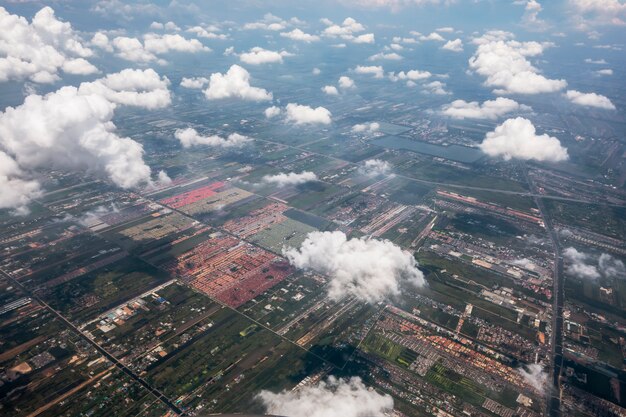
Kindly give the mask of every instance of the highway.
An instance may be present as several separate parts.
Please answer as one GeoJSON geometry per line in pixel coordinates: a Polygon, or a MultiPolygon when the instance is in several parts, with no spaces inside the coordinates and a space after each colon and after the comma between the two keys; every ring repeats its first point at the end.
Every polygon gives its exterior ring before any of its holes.
{"type": "Polygon", "coordinates": [[[101,354],[109,360],[116,367],[141,385],[166,406],[177,415],[184,415],[183,411],[161,392],[152,386],[146,381],[140,377],[127,367],[90,337],[79,329],[59,312],[46,303],[39,297],[5,272],[0,269],[0,274],[6,278],[57,317],[68,327],[95,348],[101,354]]]}
{"type": "MultiPolygon", "coordinates": [[[[560,380],[563,357],[562,355],[563,349],[563,306],[564,302],[563,265],[563,260],[557,232],[554,227],[552,220],[548,213],[543,206],[543,201],[539,198],[535,198],[536,205],[540,212],[551,241],[554,253],[553,290],[553,303],[552,322],[551,345],[551,365],[549,382],[551,385],[547,388],[549,396],[546,403],[546,408],[545,415],[552,417],[561,417],[561,391],[560,380]]],[[[526,176],[532,191],[535,187],[527,174],[526,176]]]]}

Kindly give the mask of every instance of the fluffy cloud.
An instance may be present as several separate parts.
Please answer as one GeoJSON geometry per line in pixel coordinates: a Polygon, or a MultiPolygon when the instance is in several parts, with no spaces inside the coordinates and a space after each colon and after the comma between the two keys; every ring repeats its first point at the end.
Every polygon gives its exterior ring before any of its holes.
{"type": "MultiPolygon", "coordinates": [[[[108,177],[115,184],[123,188],[130,188],[145,184],[152,184],[150,168],[143,161],[143,147],[132,139],[118,136],[115,132],[116,128],[112,121],[114,111],[118,103],[155,108],[154,96],[150,95],[151,87],[159,89],[167,79],[153,78],[148,74],[147,80],[139,80],[142,71],[127,70],[90,83],[83,83],[79,88],[65,87],[43,96],[33,94],[27,97],[22,105],[5,109],[0,115],[0,157],[2,161],[0,172],[0,208],[13,208],[23,213],[31,199],[37,196],[40,186],[31,176],[33,171],[40,169],[59,169],[71,171],[84,171],[108,177]]],[[[159,107],[167,101],[159,99],[159,107]]]]}
{"type": "Polygon", "coordinates": [[[463,50],[463,44],[461,39],[457,38],[458,39],[451,40],[446,42],[441,48],[441,49],[448,50],[454,52],[462,52],[463,50]]]}
{"type": "Polygon", "coordinates": [[[373,75],[375,79],[376,78],[383,78],[384,74],[384,71],[382,66],[362,66],[358,65],[354,70],[355,73],[360,74],[366,74],[373,75]]]}
{"type": "Polygon", "coordinates": [[[304,32],[297,28],[289,32],[280,32],[280,36],[294,40],[299,41],[310,43],[311,42],[319,41],[320,37],[316,35],[312,35],[304,32]]]}
{"type": "Polygon", "coordinates": [[[548,378],[548,374],[544,371],[542,366],[538,364],[531,364],[526,367],[526,369],[519,367],[518,371],[522,376],[526,382],[542,394],[545,390],[547,385],[548,378]]]}
{"type": "Polygon", "coordinates": [[[394,52],[390,53],[378,53],[369,57],[368,60],[372,61],[381,60],[402,60],[403,58],[402,56],[394,52]]]}
{"type": "Polygon", "coordinates": [[[268,107],[270,108],[265,109],[264,113],[267,119],[268,118],[272,118],[280,115],[281,114],[281,110],[279,107],[275,106],[268,107]]]}
{"type": "Polygon", "coordinates": [[[326,125],[330,124],[332,120],[330,111],[323,107],[312,108],[312,107],[304,105],[300,105],[293,103],[289,103],[286,107],[286,121],[297,125],[310,124],[321,124],[326,125]]]}
{"type": "Polygon", "coordinates": [[[474,43],[479,45],[475,53],[469,60],[469,65],[472,70],[486,78],[484,85],[491,87],[495,87],[494,92],[500,94],[532,94],[554,92],[565,88],[567,84],[565,80],[549,79],[540,74],[527,58],[541,55],[546,47],[550,46],[550,44],[534,42],[519,42],[506,39],[512,36],[509,32],[489,32],[480,38],[474,39],[474,43]]]}
{"type": "Polygon", "coordinates": [[[272,100],[272,94],[261,88],[250,86],[250,75],[246,69],[238,65],[232,65],[228,71],[224,74],[220,73],[215,73],[211,74],[208,87],[204,92],[206,97],[211,100],[217,99],[236,98],[254,101],[265,101],[272,100]]]}
{"type": "Polygon", "coordinates": [[[522,20],[523,25],[529,30],[540,31],[547,29],[548,27],[547,23],[543,20],[539,18],[539,14],[542,10],[542,6],[538,1],[534,0],[527,0],[525,4],[524,13],[522,20]]]}
{"type": "Polygon", "coordinates": [[[613,75],[613,70],[611,69],[603,69],[595,71],[596,74],[601,75],[613,75]]]}
{"type": "Polygon", "coordinates": [[[28,179],[26,173],[21,169],[16,161],[4,152],[0,150],[0,209],[10,208],[14,209],[14,214],[27,214],[29,211],[27,207],[31,200],[40,196],[42,193],[40,185],[38,181],[28,179]]]}
{"type": "Polygon", "coordinates": [[[304,171],[300,173],[291,172],[289,173],[281,173],[273,175],[267,175],[262,178],[262,183],[275,185],[279,187],[294,186],[314,181],[318,181],[318,177],[315,173],[308,171],[304,171]]]}
{"type": "Polygon", "coordinates": [[[412,81],[418,81],[426,79],[433,75],[427,71],[413,70],[406,71],[408,72],[401,71],[398,73],[390,72],[388,75],[390,80],[394,82],[407,80],[412,81]]]}
{"type": "Polygon", "coordinates": [[[605,96],[594,93],[584,93],[574,90],[568,90],[565,95],[572,103],[583,106],[600,108],[602,109],[615,110],[616,108],[612,102],[605,96]]]}
{"type": "Polygon", "coordinates": [[[257,395],[265,407],[267,413],[289,417],[383,417],[393,409],[393,398],[386,394],[382,395],[373,390],[368,389],[358,377],[354,377],[348,380],[337,379],[330,376],[327,381],[321,381],[313,386],[308,386],[296,391],[284,391],[280,393],[273,393],[269,391],[262,391],[257,395]]]}
{"type": "Polygon", "coordinates": [[[442,113],[453,118],[460,119],[468,118],[479,119],[489,119],[494,120],[503,115],[510,112],[522,110],[531,110],[528,106],[522,105],[511,99],[499,97],[494,100],[488,100],[481,104],[477,102],[467,102],[463,100],[456,100],[449,104],[443,107],[442,113]]]}
{"type": "Polygon", "coordinates": [[[322,87],[322,90],[325,94],[330,95],[335,95],[333,96],[339,95],[339,93],[338,89],[334,86],[330,85],[325,85],[327,86],[322,87]]]}
{"type": "Polygon", "coordinates": [[[566,266],[565,271],[569,274],[578,278],[594,280],[603,277],[611,279],[619,278],[622,279],[626,278],[626,267],[623,262],[606,253],[601,254],[597,259],[597,266],[590,263],[593,257],[589,254],[579,251],[573,247],[568,247],[563,251],[563,255],[566,261],[566,266]]]}
{"type": "Polygon", "coordinates": [[[0,6],[0,73],[0,82],[11,80],[16,80],[20,81],[26,79],[38,83],[50,83],[59,79],[59,71],[71,74],[91,74],[97,72],[97,68],[84,59],[92,55],[92,51],[83,44],[81,39],[74,31],[70,23],[61,21],[56,18],[53,9],[46,6],[37,12],[30,23],[23,17],[11,14],[0,6]]]}
{"type": "Polygon", "coordinates": [[[626,267],[624,263],[620,260],[616,259],[612,256],[608,254],[604,253],[599,256],[598,262],[598,269],[602,275],[608,278],[618,278],[622,279],[626,278],[626,267]]]}
{"type": "Polygon", "coordinates": [[[365,161],[363,165],[359,169],[360,173],[369,177],[375,177],[388,174],[391,170],[391,166],[389,162],[378,159],[371,159],[365,161]]]}
{"type": "Polygon", "coordinates": [[[239,56],[241,61],[248,64],[253,65],[258,65],[268,63],[282,63],[284,57],[293,55],[285,51],[278,52],[264,49],[260,47],[252,47],[248,52],[242,53],[239,56]]]}
{"type": "Polygon", "coordinates": [[[500,156],[507,160],[513,159],[545,161],[562,161],[568,159],[567,149],[563,147],[558,139],[545,134],[537,136],[535,126],[527,119],[519,117],[513,119],[509,119],[495,128],[494,132],[488,132],[484,140],[479,146],[481,150],[490,156],[495,157],[500,156]]]}
{"type": "Polygon", "coordinates": [[[266,13],[262,19],[256,22],[246,23],[243,28],[245,30],[259,30],[278,31],[283,30],[289,26],[289,22],[286,21],[277,16],[270,13],[266,13]]]}
{"type": "Polygon", "coordinates": [[[351,129],[352,132],[357,133],[368,132],[372,133],[378,131],[380,127],[380,124],[376,122],[370,122],[372,123],[359,124],[355,124],[351,129]]]}
{"type": "Polygon", "coordinates": [[[374,43],[375,39],[374,34],[370,33],[358,35],[355,34],[365,31],[365,27],[354,19],[349,17],[340,24],[335,24],[331,21],[327,19],[322,19],[322,22],[328,26],[323,31],[321,35],[332,38],[339,38],[356,43],[374,43]]]}
{"type": "Polygon", "coordinates": [[[354,82],[350,77],[346,76],[341,76],[338,80],[338,84],[341,89],[348,89],[356,87],[354,82]]]}
{"type": "Polygon", "coordinates": [[[574,18],[577,27],[582,30],[587,30],[590,26],[611,25],[623,26],[626,25],[626,5],[623,1],[617,0],[569,0],[569,3],[573,10],[574,18]]]}
{"type": "Polygon", "coordinates": [[[180,31],[180,27],[173,22],[169,21],[164,24],[160,22],[153,21],[150,25],[150,29],[157,30],[179,31],[180,31]]]}
{"type": "Polygon", "coordinates": [[[178,139],[183,147],[187,148],[198,145],[204,145],[213,147],[230,148],[239,148],[252,141],[250,138],[236,133],[230,134],[226,139],[217,135],[205,136],[200,135],[194,128],[187,128],[185,129],[177,129],[174,135],[176,139],[178,139]]]}
{"type": "Polygon", "coordinates": [[[193,33],[198,37],[202,38],[211,39],[215,39],[224,40],[228,39],[228,35],[220,33],[215,33],[220,29],[213,27],[205,28],[201,26],[194,26],[187,29],[186,32],[193,33]]]}
{"type": "Polygon", "coordinates": [[[209,79],[205,77],[195,77],[189,78],[183,77],[180,84],[181,87],[193,89],[202,89],[206,85],[209,83],[209,79]]]}
{"type": "Polygon", "coordinates": [[[198,39],[188,39],[178,34],[160,34],[150,33],[143,36],[143,43],[137,38],[119,36],[110,41],[105,33],[97,32],[92,39],[92,44],[108,51],[114,51],[116,55],[125,60],[144,63],[156,61],[162,64],[166,62],[158,57],[158,55],[165,54],[173,51],[178,52],[196,53],[202,51],[210,51],[210,49],[202,44],[198,39]]]}
{"type": "Polygon", "coordinates": [[[562,252],[567,262],[566,271],[569,274],[579,278],[588,279],[596,279],[601,276],[598,270],[595,266],[586,263],[586,261],[590,256],[585,253],[579,251],[572,247],[568,247],[562,252]]]}
{"type": "Polygon", "coordinates": [[[420,35],[419,38],[422,41],[437,41],[442,42],[446,40],[439,34],[435,32],[433,32],[428,35],[420,35]]]}
{"type": "Polygon", "coordinates": [[[143,70],[125,69],[117,73],[110,74],[103,78],[90,82],[81,83],[79,87],[79,93],[83,95],[95,94],[105,98],[109,101],[114,103],[135,106],[150,109],[163,108],[171,103],[171,97],[168,88],[170,83],[166,76],[161,78],[154,70],[150,69],[143,70]]]}
{"type": "Polygon", "coordinates": [[[329,297],[337,301],[345,296],[352,296],[367,302],[377,302],[400,294],[401,285],[408,284],[420,287],[425,283],[422,272],[417,268],[417,263],[411,253],[405,251],[388,240],[379,240],[364,238],[355,238],[348,240],[344,232],[337,231],[333,232],[310,232],[299,249],[284,249],[282,254],[295,266],[302,269],[310,269],[329,276],[329,297]]]}
{"type": "MultiPolygon", "coordinates": [[[[450,94],[449,92],[445,90],[446,86],[446,84],[440,81],[432,81],[432,82],[424,84],[423,87],[424,87],[424,91],[428,92],[432,94],[441,95],[445,95],[450,94]]],[[[412,81],[408,81],[406,85],[413,86],[416,84],[412,81]]]]}

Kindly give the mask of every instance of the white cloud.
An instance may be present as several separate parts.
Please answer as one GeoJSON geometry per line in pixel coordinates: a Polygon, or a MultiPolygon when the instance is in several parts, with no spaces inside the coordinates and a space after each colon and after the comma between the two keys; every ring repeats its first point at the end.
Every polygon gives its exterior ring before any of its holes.
{"type": "Polygon", "coordinates": [[[383,52],[375,54],[369,57],[368,60],[372,61],[379,60],[402,60],[403,58],[402,56],[394,52],[390,53],[381,53],[383,52]]]}
{"type": "Polygon", "coordinates": [[[363,165],[359,168],[359,172],[369,177],[376,177],[382,175],[387,175],[391,170],[391,166],[389,162],[378,159],[371,159],[365,161],[363,165]]]}
{"type": "Polygon", "coordinates": [[[606,253],[602,253],[597,259],[597,266],[587,261],[592,260],[592,255],[579,251],[573,247],[568,247],[563,251],[563,255],[566,261],[565,271],[569,274],[578,278],[583,279],[595,280],[601,277],[612,279],[618,278],[622,279],[626,278],[626,267],[623,262],[606,253]]]}
{"type": "Polygon", "coordinates": [[[210,51],[210,49],[202,44],[198,39],[188,39],[178,34],[166,34],[162,35],[156,34],[146,34],[144,37],[144,48],[149,52],[156,54],[164,54],[172,51],[193,53],[201,51],[210,51]]]}
{"type": "Polygon", "coordinates": [[[592,58],[587,58],[586,60],[585,58],[585,63],[596,64],[605,65],[607,64],[606,60],[602,59],[596,60],[590,59],[592,58]]]}
{"type": "Polygon", "coordinates": [[[380,127],[380,124],[376,122],[370,122],[372,123],[359,124],[355,124],[351,129],[352,132],[356,133],[360,133],[367,132],[372,133],[378,131],[380,127]]]}
{"type": "Polygon", "coordinates": [[[601,75],[613,75],[613,70],[611,69],[603,69],[595,71],[596,74],[601,75]]]}
{"type": "Polygon", "coordinates": [[[300,173],[291,172],[287,173],[281,173],[273,175],[267,175],[262,178],[262,183],[276,185],[277,187],[294,186],[304,184],[310,182],[318,181],[318,177],[315,173],[308,171],[304,171],[300,173]]]}
{"type": "Polygon", "coordinates": [[[568,247],[562,252],[567,262],[565,270],[568,274],[585,279],[596,279],[601,276],[598,270],[595,266],[586,263],[586,261],[590,256],[585,253],[579,251],[572,247],[568,247]]]}
{"type": "Polygon", "coordinates": [[[253,87],[250,84],[250,75],[246,69],[238,65],[232,65],[226,74],[218,73],[211,74],[208,88],[204,92],[206,97],[211,100],[217,99],[236,98],[254,101],[265,101],[272,100],[272,94],[261,88],[253,87]]]}
{"type": "Polygon", "coordinates": [[[360,74],[369,74],[374,76],[374,78],[383,78],[384,74],[384,71],[382,66],[362,66],[358,65],[354,70],[355,73],[360,74]]]}
{"type": "Polygon", "coordinates": [[[212,39],[224,40],[228,39],[228,35],[221,33],[215,33],[218,29],[213,27],[209,28],[205,28],[201,26],[194,26],[187,29],[186,32],[193,33],[197,36],[201,38],[212,39]]]}
{"type": "Polygon", "coordinates": [[[386,394],[380,394],[373,390],[367,388],[357,376],[347,380],[337,379],[331,376],[327,381],[321,381],[312,386],[306,386],[298,390],[286,390],[279,393],[273,393],[269,391],[261,391],[257,396],[265,407],[267,413],[289,417],[383,417],[393,409],[393,398],[386,394]]]}
{"type": "Polygon", "coordinates": [[[23,17],[11,14],[0,6],[0,64],[0,82],[11,80],[21,81],[26,79],[38,83],[51,83],[59,79],[58,71],[62,71],[66,73],[83,75],[97,72],[97,68],[84,59],[93,55],[92,51],[83,44],[81,39],[73,29],[70,23],[61,21],[56,18],[53,9],[46,6],[37,12],[30,23],[23,17]]]}
{"type": "Polygon", "coordinates": [[[108,101],[119,104],[129,105],[151,109],[163,108],[171,103],[171,97],[168,88],[170,83],[166,76],[161,77],[152,69],[141,70],[135,69],[125,69],[117,73],[110,74],[103,78],[98,79],[92,82],[85,82],[80,84],[79,89],[79,94],[97,94],[107,99],[108,101]]]}
{"type": "Polygon", "coordinates": [[[181,87],[193,89],[202,89],[206,85],[209,83],[209,79],[205,77],[190,77],[192,78],[183,77],[180,84],[181,87]]]}
{"type": "Polygon", "coordinates": [[[156,30],[181,31],[180,27],[173,22],[169,21],[164,24],[160,22],[153,21],[150,25],[150,29],[156,30]]]}
{"type": "Polygon", "coordinates": [[[439,34],[435,32],[433,32],[428,35],[425,36],[423,35],[418,38],[423,41],[437,41],[442,42],[446,40],[439,34]]]}
{"type": "Polygon", "coordinates": [[[489,119],[494,120],[503,115],[511,112],[523,110],[526,111],[531,109],[528,106],[522,105],[511,99],[499,97],[494,100],[488,100],[481,104],[477,102],[467,102],[463,100],[456,100],[449,104],[443,107],[442,113],[453,118],[460,119],[468,118],[479,119],[489,119]]]}
{"type": "Polygon", "coordinates": [[[257,65],[269,63],[282,63],[284,57],[293,55],[285,51],[278,52],[264,49],[260,47],[252,47],[248,52],[242,53],[239,56],[241,61],[248,64],[253,65],[257,65]]]}
{"type": "Polygon", "coordinates": [[[475,53],[469,60],[469,65],[472,70],[486,78],[484,85],[491,87],[495,87],[494,92],[500,94],[510,93],[515,94],[533,94],[559,91],[567,86],[566,80],[549,79],[538,73],[537,69],[526,58],[541,55],[546,47],[550,46],[550,44],[534,42],[519,42],[512,40],[504,40],[513,35],[507,32],[496,31],[498,32],[489,32],[479,38],[474,39],[474,43],[479,45],[475,53]]]}
{"type": "Polygon", "coordinates": [[[354,19],[349,17],[340,24],[335,24],[331,21],[327,19],[322,19],[322,22],[328,26],[323,30],[322,35],[331,38],[339,38],[356,43],[372,43],[375,41],[375,37],[373,33],[357,35],[356,34],[364,31],[365,27],[354,19]]]}
{"type": "Polygon", "coordinates": [[[598,268],[600,272],[604,277],[613,279],[614,278],[618,278],[622,279],[626,278],[626,267],[622,261],[615,258],[608,254],[604,253],[599,256],[598,262],[598,268]]]}
{"type": "Polygon", "coordinates": [[[323,107],[312,108],[312,107],[304,105],[300,105],[293,103],[289,103],[286,107],[286,121],[298,125],[311,124],[321,124],[325,125],[330,124],[332,120],[330,111],[323,107]]]}
{"type": "Polygon", "coordinates": [[[152,85],[157,89],[165,83],[164,79],[148,77],[148,81],[140,80],[134,75],[144,72],[137,70],[128,70],[132,73],[122,71],[91,83],[84,83],[78,88],[68,86],[43,96],[33,94],[27,97],[22,105],[5,109],[0,115],[0,156],[3,160],[0,169],[0,203],[4,208],[11,207],[24,213],[30,200],[38,195],[40,187],[37,181],[32,179],[31,172],[41,168],[88,172],[108,177],[115,184],[123,188],[130,188],[145,184],[152,184],[150,167],[143,161],[143,146],[130,138],[117,136],[112,120],[116,106],[115,102],[146,107],[154,107],[155,103],[149,89],[152,85]]]}
{"type": "Polygon", "coordinates": [[[522,17],[522,24],[529,30],[538,31],[542,31],[548,29],[548,24],[544,20],[540,19],[538,15],[542,10],[542,6],[538,1],[534,0],[527,0],[525,4],[524,14],[522,17]]]}
{"type": "MultiPolygon", "coordinates": [[[[446,84],[440,81],[433,81],[431,82],[423,85],[426,92],[428,92],[432,94],[441,95],[445,95],[450,94],[449,92],[445,90],[446,86],[446,84]]],[[[411,85],[409,84],[407,83],[407,85],[411,85]]]]}
{"type": "Polygon", "coordinates": [[[16,161],[4,152],[0,150],[0,209],[12,208],[15,214],[21,215],[30,213],[27,207],[31,200],[40,197],[42,193],[40,185],[38,181],[29,179],[25,172],[21,169],[16,161]]]}
{"type": "Polygon", "coordinates": [[[177,129],[174,135],[176,139],[178,139],[183,147],[187,148],[198,145],[204,145],[213,147],[230,148],[240,148],[252,141],[250,138],[236,133],[230,134],[226,139],[217,135],[203,136],[198,133],[194,128],[187,128],[185,129],[177,129]]]}
{"type": "Polygon", "coordinates": [[[264,113],[267,119],[268,118],[272,118],[277,116],[281,114],[281,110],[279,107],[275,106],[268,107],[270,108],[265,109],[264,113]]]}
{"type": "Polygon", "coordinates": [[[243,30],[259,30],[278,31],[286,29],[290,24],[290,23],[270,13],[264,15],[263,19],[256,22],[248,23],[244,25],[243,30]]]}
{"type": "Polygon", "coordinates": [[[490,156],[494,157],[501,156],[506,160],[515,159],[527,160],[548,161],[556,162],[568,159],[567,149],[563,147],[558,139],[545,134],[541,135],[537,135],[534,125],[528,120],[524,118],[518,117],[519,118],[509,119],[495,128],[494,132],[488,132],[484,140],[479,146],[481,150],[490,156]]]}
{"type": "Polygon", "coordinates": [[[101,32],[96,32],[93,36],[90,42],[90,44],[104,50],[108,52],[113,52],[113,48],[109,39],[107,35],[101,32]]]}
{"type": "Polygon", "coordinates": [[[397,36],[392,38],[392,41],[396,43],[413,44],[419,43],[418,42],[416,39],[408,37],[401,37],[397,36]]]}
{"type": "Polygon", "coordinates": [[[280,36],[288,38],[293,40],[300,41],[309,43],[321,40],[319,36],[306,33],[301,30],[297,28],[289,32],[280,32],[280,36]]]}
{"type": "Polygon", "coordinates": [[[461,39],[457,38],[458,39],[451,40],[446,42],[441,48],[441,49],[448,50],[454,52],[462,52],[463,50],[463,44],[461,39]]]}
{"type": "Polygon", "coordinates": [[[321,71],[319,68],[315,67],[314,69],[313,67],[312,74],[314,75],[318,75],[322,72],[321,71]]]}
{"type": "Polygon", "coordinates": [[[356,87],[354,82],[350,77],[346,76],[341,76],[338,80],[338,84],[341,89],[348,89],[356,87]]]}
{"type": "Polygon", "coordinates": [[[609,25],[622,26],[626,25],[626,5],[623,1],[617,0],[569,0],[569,4],[572,8],[575,23],[579,30],[587,30],[591,26],[604,26],[609,25]]]}
{"type": "Polygon", "coordinates": [[[188,39],[178,34],[162,34],[148,33],[143,36],[143,43],[137,38],[132,37],[118,36],[109,42],[108,37],[104,34],[99,32],[94,35],[91,41],[93,45],[108,51],[114,51],[116,55],[123,59],[131,61],[144,63],[156,61],[162,64],[166,62],[157,56],[174,51],[179,52],[194,53],[203,51],[208,52],[211,48],[205,47],[198,39],[188,39]]]}
{"type": "Polygon", "coordinates": [[[390,80],[394,82],[401,80],[420,81],[428,78],[432,76],[431,72],[426,71],[414,70],[410,70],[406,72],[402,71],[398,73],[390,72],[388,75],[390,80]]]}
{"type": "Polygon", "coordinates": [[[367,34],[363,34],[353,38],[352,41],[353,43],[362,44],[371,44],[375,42],[375,36],[372,32],[367,34]]]}
{"type": "Polygon", "coordinates": [[[522,376],[527,384],[531,385],[534,388],[539,392],[542,393],[545,391],[547,384],[548,379],[548,375],[540,364],[531,364],[525,367],[527,369],[519,368],[518,371],[522,376]]]}
{"type": "Polygon", "coordinates": [[[615,110],[616,108],[612,102],[605,96],[594,93],[584,93],[574,90],[568,90],[565,95],[572,103],[583,106],[600,108],[602,109],[615,110]]]}
{"type": "Polygon", "coordinates": [[[340,94],[339,93],[338,89],[334,86],[330,85],[325,85],[327,86],[322,87],[322,90],[325,94],[330,95],[336,96],[340,94]]]}
{"type": "Polygon", "coordinates": [[[435,32],[446,33],[451,33],[455,31],[456,30],[452,27],[440,27],[435,30],[435,32]]]}
{"type": "Polygon", "coordinates": [[[364,238],[355,238],[348,240],[344,232],[337,231],[333,232],[310,232],[299,249],[283,249],[283,253],[290,263],[301,269],[314,270],[329,277],[328,293],[331,299],[338,300],[346,296],[353,296],[361,300],[374,303],[400,294],[400,289],[403,284],[410,284],[420,288],[425,283],[423,274],[417,267],[417,263],[411,253],[405,251],[390,241],[364,238]]]}

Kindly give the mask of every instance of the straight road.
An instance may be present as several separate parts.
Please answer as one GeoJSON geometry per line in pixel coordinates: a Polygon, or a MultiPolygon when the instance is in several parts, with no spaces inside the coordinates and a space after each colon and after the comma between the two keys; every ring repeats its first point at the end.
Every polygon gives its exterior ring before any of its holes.
{"type": "Polygon", "coordinates": [[[68,327],[96,349],[101,354],[109,360],[115,366],[135,381],[142,385],[148,391],[177,415],[184,415],[183,411],[161,392],[152,386],[146,381],[140,377],[127,367],[90,337],[79,329],[59,312],[46,303],[38,296],[24,286],[18,281],[5,272],[0,269],[0,274],[9,280],[32,298],[57,317],[68,327]]]}
{"type": "MultiPolygon", "coordinates": [[[[561,255],[561,248],[559,242],[558,234],[553,225],[553,221],[549,214],[545,209],[541,198],[535,198],[535,202],[540,212],[552,244],[554,255],[553,298],[552,325],[551,344],[551,366],[549,384],[547,388],[549,396],[547,400],[545,415],[552,417],[561,417],[561,393],[560,378],[561,374],[563,357],[562,353],[563,337],[563,308],[564,300],[563,265],[563,259],[561,255]]],[[[528,183],[532,192],[536,188],[525,171],[528,183]]]]}

